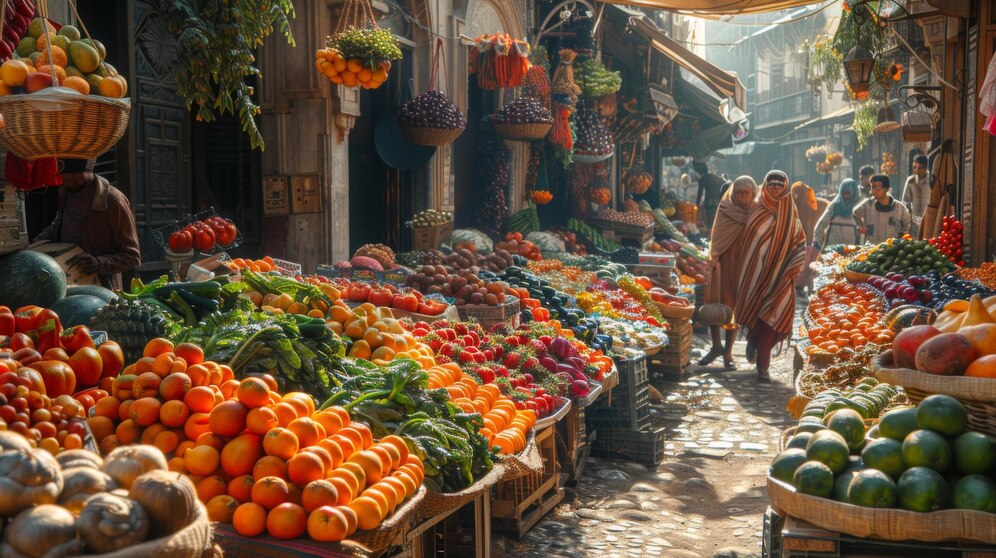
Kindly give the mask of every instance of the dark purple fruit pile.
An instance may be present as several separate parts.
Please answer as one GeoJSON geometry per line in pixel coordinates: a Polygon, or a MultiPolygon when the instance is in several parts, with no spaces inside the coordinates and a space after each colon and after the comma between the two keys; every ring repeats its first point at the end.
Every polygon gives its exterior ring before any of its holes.
{"type": "Polygon", "coordinates": [[[467,125],[465,116],[442,92],[435,90],[429,90],[416,97],[402,106],[398,114],[398,119],[401,124],[415,127],[445,129],[462,129],[467,125]]]}
{"type": "Polygon", "coordinates": [[[553,118],[550,112],[539,101],[525,97],[520,97],[510,103],[505,105],[495,113],[494,118],[495,123],[514,124],[541,123],[553,123],[553,118]]]}

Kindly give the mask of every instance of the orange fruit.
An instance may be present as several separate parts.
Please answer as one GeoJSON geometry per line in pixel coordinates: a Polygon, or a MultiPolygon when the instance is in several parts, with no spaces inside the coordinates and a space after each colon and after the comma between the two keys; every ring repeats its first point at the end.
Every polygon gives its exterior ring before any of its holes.
{"type": "Polygon", "coordinates": [[[215,404],[214,392],[210,388],[200,385],[190,389],[183,397],[183,401],[190,409],[193,413],[209,413],[213,408],[215,404]]]}
{"type": "Polygon", "coordinates": [[[371,430],[366,424],[357,422],[351,422],[348,427],[360,433],[362,445],[363,449],[369,449],[373,444],[373,436],[371,430]]]}
{"type": "Polygon", "coordinates": [[[251,494],[253,486],[255,482],[251,475],[242,475],[231,480],[227,486],[227,493],[240,503],[245,503],[251,501],[251,494]]]}
{"type": "Polygon", "coordinates": [[[270,510],[267,516],[266,524],[266,528],[269,535],[277,539],[287,540],[297,538],[305,533],[307,525],[307,515],[304,509],[299,505],[291,503],[283,503],[270,510]]]}
{"type": "Polygon", "coordinates": [[[287,479],[287,466],[285,460],[278,457],[266,455],[258,459],[253,466],[252,471],[253,478],[261,478],[271,476],[287,479]]]}
{"type": "Polygon", "coordinates": [[[249,537],[254,537],[260,535],[266,530],[267,516],[267,511],[261,506],[255,503],[249,502],[240,505],[235,511],[232,518],[233,528],[241,535],[249,537]]]}
{"type": "Polygon", "coordinates": [[[309,482],[302,491],[302,507],[309,513],[322,506],[335,506],[339,500],[338,491],[332,483],[324,479],[309,482]]]}
{"type": "Polygon", "coordinates": [[[44,49],[39,49],[41,53],[38,59],[38,63],[47,64],[54,63],[55,65],[64,69],[68,64],[68,58],[64,50],[60,47],[56,45],[50,45],[46,44],[44,49]]]}
{"type": "Polygon", "coordinates": [[[288,424],[287,429],[294,433],[298,437],[299,444],[302,448],[316,445],[320,440],[325,438],[326,434],[323,427],[318,423],[306,415],[292,421],[288,424]]]}
{"type": "Polygon", "coordinates": [[[184,433],[187,438],[191,440],[196,440],[202,434],[211,432],[211,428],[209,422],[209,414],[205,413],[194,413],[189,417],[184,425],[184,433]]]}
{"type": "Polygon", "coordinates": [[[409,454],[409,450],[406,442],[401,437],[394,435],[388,435],[380,440],[379,444],[385,444],[394,446],[399,453],[400,456],[398,464],[394,467],[397,468],[400,464],[405,462],[409,454]]]}
{"type": "Polygon", "coordinates": [[[277,415],[280,426],[286,427],[291,422],[299,417],[297,410],[294,406],[287,402],[282,401],[271,406],[270,409],[277,415]]]}
{"type": "Polygon", "coordinates": [[[209,421],[210,427],[213,432],[222,436],[233,436],[241,433],[246,427],[246,417],[248,410],[242,403],[233,400],[231,401],[226,401],[214,407],[211,411],[209,421]]]}
{"type": "Polygon", "coordinates": [[[407,484],[397,477],[393,476],[383,478],[380,484],[390,486],[393,488],[397,496],[396,504],[399,504],[409,496],[407,484]]]}
{"type": "Polygon", "coordinates": [[[323,542],[336,542],[341,541],[347,537],[348,521],[345,515],[333,506],[322,506],[310,512],[307,523],[307,531],[310,538],[316,541],[323,542]]]}
{"type": "Polygon", "coordinates": [[[297,452],[299,448],[298,440],[295,434],[286,428],[278,427],[273,429],[264,436],[263,441],[263,447],[266,454],[278,457],[287,460],[294,456],[297,452]]]}
{"type": "Polygon", "coordinates": [[[328,478],[324,480],[330,483],[337,491],[337,500],[336,505],[347,505],[351,501],[354,496],[353,488],[353,484],[342,476],[331,474],[328,478]]]}
{"type": "Polygon", "coordinates": [[[355,443],[351,439],[339,434],[337,434],[330,437],[329,439],[337,444],[341,449],[343,456],[343,460],[345,460],[359,449],[355,443]]]}
{"type": "Polygon", "coordinates": [[[218,468],[220,457],[218,450],[211,446],[207,445],[200,445],[187,449],[184,453],[184,464],[187,469],[192,475],[205,476],[213,474],[218,468]]]}
{"type": "Polygon", "coordinates": [[[351,501],[348,507],[354,511],[357,517],[358,528],[364,530],[374,529],[382,523],[384,516],[381,506],[377,501],[369,496],[359,496],[351,501]]]}
{"type": "Polygon", "coordinates": [[[330,406],[330,407],[323,409],[322,412],[331,412],[337,414],[340,418],[342,420],[343,426],[347,426],[351,423],[351,418],[347,410],[340,406],[330,406]]]}
{"type": "Polygon", "coordinates": [[[324,428],[327,436],[330,436],[338,432],[344,425],[340,417],[337,413],[329,411],[318,411],[312,415],[312,419],[324,428]]]}
{"type": "Polygon", "coordinates": [[[246,425],[248,430],[253,433],[262,436],[266,435],[269,431],[277,427],[279,423],[277,415],[270,409],[266,407],[257,407],[249,410],[246,417],[246,425]]]}
{"type": "Polygon", "coordinates": [[[249,377],[244,379],[239,383],[235,394],[237,398],[242,404],[251,409],[268,405],[270,401],[270,393],[269,386],[260,378],[249,377]]]}
{"type": "Polygon", "coordinates": [[[140,426],[148,426],[159,421],[159,414],[161,403],[156,397],[144,397],[134,401],[129,410],[129,416],[133,421],[140,426]]]}
{"type": "Polygon", "coordinates": [[[407,470],[398,470],[393,473],[391,477],[398,480],[404,485],[406,496],[414,495],[418,490],[418,486],[411,472],[407,470]]]}
{"type": "Polygon", "coordinates": [[[383,477],[383,465],[382,458],[379,454],[369,450],[362,450],[351,455],[343,465],[344,466],[350,463],[356,464],[362,468],[367,483],[370,484],[377,482],[383,477]]]}
{"type": "Polygon", "coordinates": [[[223,471],[231,477],[248,474],[253,471],[254,464],[263,456],[262,437],[252,433],[240,435],[229,441],[224,447],[221,453],[220,462],[223,471]]]}
{"type": "Polygon", "coordinates": [[[143,357],[150,357],[154,358],[164,353],[172,352],[174,345],[170,340],[163,338],[156,338],[149,341],[146,345],[143,351],[143,357]]]}
{"type": "Polygon", "coordinates": [[[200,501],[205,504],[217,495],[227,494],[227,483],[220,476],[214,475],[210,475],[204,477],[196,483],[197,494],[200,501]]]}
{"type": "Polygon", "coordinates": [[[184,359],[188,365],[200,364],[204,362],[204,355],[203,351],[199,346],[189,343],[181,343],[173,348],[173,352],[176,356],[184,359]]]}
{"type": "Polygon", "coordinates": [[[345,457],[342,449],[337,442],[330,438],[326,438],[319,441],[318,445],[313,447],[319,447],[323,449],[328,453],[332,460],[332,464],[329,468],[330,471],[338,467],[345,459],[345,457]]]}
{"type": "Polygon", "coordinates": [[[378,485],[373,485],[364,490],[361,496],[364,497],[368,497],[376,501],[382,513],[382,517],[386,517],[390,514],[391,502],[393,493],[387,493],[375,488],[378,485]]]}
{"type": "Polygon", "coordinates": [[[212,522],[227,523],[231,523],[235,512],[238,508],[240,504],[236,499],[229,495],[225,494],[221,494],[214,497],[207,502],[206,507],[208,513],[208,517],[212,522]]]}
{"type": "Polygon", "coordinates": [[[251,501],[260,505],[267,509],[271,509],[277,506],[288,501],[290,493],[289,485],[283,479],[276,477],[263,477],[255,482],[251,492],[251,501]]]}
{"type": "Polygon", "coordinates": [[[327,479],[335,485],[340,494],[340,499],[342,499],[343,495],[348,493],[349,500],[359,495],[365,487],[361,484],[361,480],[351,471],[341,467],[334,470],[328,474],[327,479]],[[341,486],[337,483],[342,482],[346,488],[344,492],[341,486]]]}
{"type": "Polygon", "coordinates": [[[133,419],[127,419],[118,424],[115,430],[115,436],[118,443],[122,445],[134,444],[140,441],[143,430],[133,419]]]}
{"type": "Polygon", "coordinates": [[[317,445],[302,449],[300,453],[310,453],[316,455],[322,462],[324,470],[326,473],[332,470],[335,464],[332,455],[325,449],[317,445]]]}
{"type": "Polygon", "coordinates": [[[355,511],[346,505],[342,505],[335,507],[347,518],[347,531],[348,535],[354,534],[358,528],[358,518],[355,511]]]}
{"type": "Polygon", "coordinates": [[[292,392],[282,396],[282,401],[286,402],[294,406],[298,413],[298,417],[310,417],[315,411],[314,401],[312,397],[302,392],[292,392]]]}
{"type": "Polygon", "coordinates": [[[15,87],[23,85],[25,80],[32,70],[31,66],[20,60],[14,59],[9,59],[0,66],[0,80],[8,86],[15,87]]]}
{"type": "Polygon", "coordinates": [[[287,462],[287,475],[289,480],[295,484],[302,487],[313,481],[325,478],[325,467],[320,457],[313,453],[301,452],[290,458],[287,462]]]}
{"type": "Polygon", "coordinates": [[[99,95],[112,98],[120,98],[124,97],[127,91],[127,82],[121,75],[103,78],[99,83],[99,95]]]}
{"type": "Polygon", "coordinates": [[[190,409],[181,401],[173,400],[163,403],[159,410],[159,421],[164,425],[173,428],[178,428],[183,426],[186,422],[190,415],[190,409]]]}
{"type": "MultiPolygon", "coordinates": [[[[166,430],[156,435],[153,441],[153,444],[167,455],[173,453],[180,443],[179,435],[175,432],[166,430]]],[[[95,417],[99,419],[103,417],[95,417]]]]}
{"type": "MultiPolygon", "coordinates": [[[[964,375],[968,377],[989,378],[996,378],[996,354],[988,354],[974,360],[965,371],[964,375]]],[[[971,326],[974,327],[981,327],[979,326],[971,326]]]]}
{"type": "Polygon", "coordinates": [[[387,476],[393,468],[393,458],[386,446],[374,446],[366,450],[376,454],[380,458],[381,464],[381,478],[387,476]]]}

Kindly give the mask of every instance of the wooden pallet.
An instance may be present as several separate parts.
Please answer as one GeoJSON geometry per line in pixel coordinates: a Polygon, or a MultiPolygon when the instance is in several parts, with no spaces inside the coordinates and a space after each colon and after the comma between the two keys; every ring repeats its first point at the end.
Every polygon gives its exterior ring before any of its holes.
{"type": "Polygon", "coordinates": [[[946,543],[927,543],[915,541],[903,542],[863,539],[819,528],[791,516],[780,516],[769,507],[764,519],[762,558],[882,558],[886,557],[921,558],[996,558],[996,547],[954,541],[946,543]]]}
{"type": "Polygon", "coordinates": [[[560,465],[557,459],[557,447],[556,424],[551,424],[536,433],[535,440],[541,454],[544,468],[542,472],[530,473],[499,482],[495,489],[496,494],[491,503],[494,530],[517,539],[521,538],[552,509],[563,500],[565,494],[560,485],[560,465]]]}
{"type": "Polygon", "coordinates": [[[439,556],[462,558],[491,558],[491,491],[482,491],[475,499],[461,507],[425,520],[411,527],[407,535],[405,558],[432,558],[439,556]]]}

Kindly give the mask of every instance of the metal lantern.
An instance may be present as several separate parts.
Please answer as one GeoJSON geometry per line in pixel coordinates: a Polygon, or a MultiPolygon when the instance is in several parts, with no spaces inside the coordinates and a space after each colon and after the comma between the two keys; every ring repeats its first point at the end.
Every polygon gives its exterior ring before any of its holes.
{"type": "Polygon", "coordinates": [[[877,123],[873,130],[875,133],[886,133],[891,132],[899,128],[899,125],[890,106],[887,105],[882,107],[878,111],[877,123]]]}
{"type": "Polygon", "coordinates": [[[932,138],[932,115],[924,110],[912,109],[901,114],[901,126],[903,140],[909,143],[930,142],[932,138]]]}
{"type": "Polygon", "coordinates": [[[861,45],[857,45],[848,52],[843,61],[844,68],[851,90],[857,93],[868,91],[871,86],[872,77],[875,60],[872,53],[861,45]]]}

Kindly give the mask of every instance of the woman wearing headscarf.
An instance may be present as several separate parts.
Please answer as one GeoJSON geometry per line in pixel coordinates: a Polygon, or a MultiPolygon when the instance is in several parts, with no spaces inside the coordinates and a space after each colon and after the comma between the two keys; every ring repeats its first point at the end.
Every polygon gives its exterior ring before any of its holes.
{"type": "Polygon", "coordinates": [[[735,300],[734,312],[738,324],[748,329],[748,361],[756,360],[759,381],[770,381],[769,370],[772,348],[791,332],[795,309],[795,295],[794,282],[804,267],[806,236],[798,217],[785,172],[774,170],[767,173],[756,203],[749,209],[744,235],[744,245],[740,281],[735,300]]]}
{"type": "Polygon", "coordinates": [[[857,244],[859,240],[858,228],[852,214],[854,208],[860,201],[858,182],[848,178],[841,182],[836,196],[821,217],[816,226],[813,241],[816,248],[821,250],[830,245],[845,244],[843,245],[857,244]]]}
{"type": "Polygon", "coordinates": [[[753,178],[749,176],[741,176],[734,181],[732,187],[725,192],[719,203],[711,236],[710,251],[711,262],[706,303],[724,306],[721,313],[725,317],[726,323],[719,324],[709,323],[713,345],[709,353],[699,361],[699,365],[707,366],[722,354],[725,368],[734,369],[734,362],[732,352],[736,334],[736,328],[732,311],[739,281],[743,250],[743,236],[749,210],[755,197],[757,186],[753,178]],[[725,330],[726,344],[724,349],[720,331],[725,330]]]}

